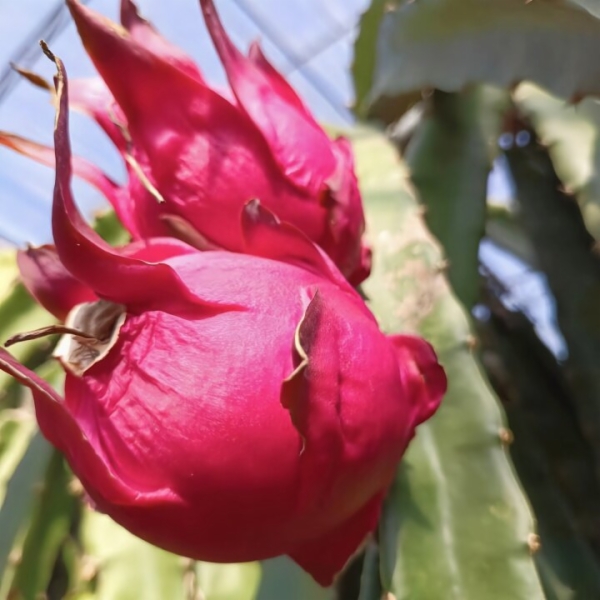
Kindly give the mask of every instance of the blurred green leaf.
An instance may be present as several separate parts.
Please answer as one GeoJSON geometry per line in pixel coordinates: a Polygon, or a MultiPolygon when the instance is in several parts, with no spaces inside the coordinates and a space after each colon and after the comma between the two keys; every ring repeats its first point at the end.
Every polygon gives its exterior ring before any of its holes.
{"type": "Polygon", "coordinates": [[[459,94],[447,94],[436,90],[429,102],[429,110],[411,139],[405,155],[413,183],[425,208],[425,220],[428,227],[445,249],[449,264],[448,274],[451,286],[461,302],[470,309],[477,299],[479,289],[478,254],[479,245],[485,229],[487,182],[491,164],[481,120],[481,113],[488,107],[482,90],[476,88],[459,94]]]}
{"type": "Polygon", "coordinates": [[[548,600],[568,598],[586,599],[600,597],[600,570],[598,565],[600,524],[600,486],[596,479],[594,460],[571,405],[568,387],[562,367],[537,335],[532,322],[522,313],[505,307],[499,298],[503,291],[493,276],[487,275],[483,301],[490,311],[488,318],[478,321],[482,359],[494,387],[502,398],[514,436],[510,449],[518,472],[532,503],[541,537],[541,548],[535,558],[548,600]]]}
{"type": "Polygon", "coordinates": [[[6,495],[0,511],[0,573],[4,573],[8,560],[18,535],[31,511],[40,488],[52,452],[52,448],[38,431],[32,438],[21,460],[15,470],[6,488],[6,495]]]}
{"type": "Polygon", "coordinates": [[[94,228],[99,235],[106,241],[112,245],[123,245],[129,242],[131,237],[118,218],[114,210],[111,209],[95,215],[94,224],[94,228]]]}
{"type": "Polygon", "coordinates": [[[354,82],[356,100],[355,109],[359,113],[363,111],[360,104],[366,96],[371,88],[375,63],[375,53],[371,50],[376,47],[380,23],[385,11],[386,0],[373,0],[368,8],[361,17],[358,35],[355,42],[354,51],[354,57],[352,65],[352,71],[354,82]]]}
{"type": "Polygon", "coordinates": [[[198,562],[196,566],[197,586],[202,595],[203,600],[254,600],[261,578],[261,565],[257,562],[238,564],[218,564],[203,562],[198,562]]]}
{"type": "MultiPolygon", "coordinates": [[[[0,305],[0,344],[4,344],[7,339],[17,333],[33,330],[55,322],[55,318],[38,305],[35,302],[20,283],[15,283],[11,291],[0,305]]],[[[11,352],[19,361],[26,363],[38,353],[49,352],[52,347],[52,341],[49,337],[32,343],[24,343],[18,344],[11,348],[11,352]]],[[[0,371],[0,399],[3,391],[14,380],[7,374],[0,371]]]]}
{"type": "MultiPolygon", "coordinates": [[[[543,538],[542,555],[553,545],[565,549],[570,545],[562,542],[566,528],[552,511],[537,509],[553,503],[552,495],[561,497],[569,516],[570,525],[593,552],[600,558],[600,483],[597,478],[594,456],[584,434],[573,405],[568,374],[539,337],[533,324],[524,314],[506,307],[499,298],[503,295],[503,288],[492,275],[487,274],[484,301],[489,311],[487,318],[479,321],[482,358],[494,387],[502,398],[515,436],[511,451],[534,506],[543,538]],[[552,479],[555,489],[551,493],[545,479],[552,479]]],[[[577,556],[577,552],[566,552],[563,566],[567,572],[570,560],[579,567],[585,567],[587,559],[577,556]]],[[[586,578],[576,572],[568,580],[572,584],[585,582],[586,578]]]]}
{"type": "Polygon", "coordinates": [[[443,254],[423,225],[417,203],[407,182],[407,172],[392,148],[381,135],[368,130],[358,130],[353,136],[360,182],[367,209],[368,229],[377,258],[375,271],[364,287],[373,309],[385,331],[418,331],[434,344],[448,375],[450,389],[436,416],[420,427],[403,461],[394,495],[386,505],[383,523],[397,522],[400,526],[395,536],[389,529],[380,550],[382,566],[393,559],[392,591],[399,599],[444,600],[542,600],[544,596],[528,544],[534,525],[529,506],[516,478],[502,441],[505,424],[502,411],[471,351],[473,338],[467,313],[452,294],[442,273],[443,254]]]}
{"type": "Polygon", "coordinates": [[[45,593],[62,543],[68,534],[75,507],[75,499],[69,491],[69,482],[72,477],[63,457],[58,451],[54,450],[50,459],[41,493],[36,497],[36,504],[24,543],[20,561],[15,573],[11,593],[21,600],[35,600],[45,593]]]}
{"type": "MultiPolygon", "coordinates": [[[[553,474],[532,427],[528,425],[523,408],[517,403],[508,403],[507,410],[515,440],[511,447],[511,452],[521,478],[526,488],[537,518],[541,542],[541,549],[535,557],[546,594],[548,598],[578,598],[583,599],[600,597],[600,571],[594,555],[584,537],[588,532],[578,530],[577,523],[553,474]]],[[[566,464],[563,472],[567,478],[572,477],[566,464]]],[[[553,408],[550,404],[545,410],[551,414],[553,408]]],[[[524,376],[530,376],[528,370],[524,368],[524,376]]],[[[555,412],[557,420],[561,415],[555,412]]]]}
{"type": "Polygon", "coordinates": [[[18,274],[14,250],[10,249],[2,249],[0,252],[0,302],[2,302],[6,296],[11,291],[18,274]]]}
{"type": "Polygon", "coordinates": [[[7,485],[17,466],[24,454],[35,431],[35,422],[33,416],[24,410],[8,409],[0,412],[0,507],[5,495],[7,485]]]}
{"type": "Polygon", "coordinates": [[[510,411],[510,421],[515,437],[514,447],[512,453],[520,475],[525,484],[538,520],[541,543],[541,549],[535,558],[547,598],[565,599],[570,598],[583,600],[600,597],[600,570],[594,556],[584,538],[580,535],[568,506],[549,470],[547,462],[531,430],[527,427],[518,407],[512,407],[510,411]]]}
{"type": "Polygon", "coordinates": [[[566,189],[575,193],[583,215],[587,229],[596,240],[600,240],[600,103],[594,99],[586,99],[576,106],[570,105],[531,84],[521,84],[514,93],[514,101],[518,108],[532,123],[541,141],[547,148],[558,176],[566,189]]]}
{"type": "Polygon", "coordinates": [[[370,105],[367,101],[367,97],[372,86],[376,65],[376,52],[381,22],[386,12],[393,6],[398,4],[398,0],[373,0],[368,8],[361,17],[358,34],[354,47],[354,55],[351,69],[354,83],[355,93],[354,113],[363,118],[368,117],[381,120],[385,123],[390,123],[421,99],[420,89],[412,94],[407,94],[402,100],[402,106],[400,106],[397,98],[380,98],[370,105]]]}
{"type": "Polygon", "coordinates": [[[155,547],[131,534],[107,516],[86,508],[82,516],[81,533],[82,542],[89,561],[97,566],[94,600],[186,600],[184,577],[187,560],[155,547]]]}
{"type": "MultiPolygon", "coordinates": [[[[17,569],[17,557],[21,556],[24,538],[31,523],[29,519],[35,506],[39,506],[45,473],[53,450],[36,428],[33,413],[28,411],[34,408],[30,404],[27,408],[13,409],[0,410],[0,424],[15,418],[20,421],[18,434],[0,430],[0,471],[3,475],[0,483],[2,496],[6,493],[0,511],[0,598],[5,598],[17,569]]],[[[62,370],[54,363],[46,362],[37,370],[49,383],[56,387],[63,379],[62,370]]]]}
{"type": "Polygon", "coordinates": [[[258,593],[255,600],[278,600],[284,598],[288,600],[332,600],[336,597],[333,588],[322,588],[303,570],[287,557],[280,557],[262,562],[262,576],[258,593]]]}
{"type": "MultiPolygon", "coordinates": [[[[540,267],[545,275],[556,302],[558,323],[568,349],[566,364],[573,408],[578,417],[581,430],[595,457],[595,468],[598,482],[600,482],[600,335],[600,258],[593,250],[595,242],[585,226],[579,207],[572,197],[564,191],[545,147],[538,143],[533,131],[529,129],[530,144],[508,148],[506,154],[519,199],[521,221],[533,244],[540,267]]],[[[519,127],[527,131],[527,123],[521,123],[519,127]]]]}
{"type": "MultiPolygon", "coordinates": [[[[369,540],[365,548],[363,565],[360,583],[360,591],[358,600],[381,600],[382,589],[382,582],[383,578],[380,573],[379,554],[379,549],[377,544],[374,540],[369,540]]],[[[389,585],[383,584],[386,589],[391,589],[391,581],[389,585]]]]}
{"type": "MultiPolygon", "coordinates": [[[[588,57],[600,54],[600,21],[576,3],[567,0],[526,2],[522,0],[418,0],[401,2],[397,8],[386,13],[382,20],[377,41],[368,50],[363,43],[360,52],[375,54],[375,70],[371,89],[366,98],[358,97],[358,103],[365,102],[371,105],[384,99],[393,99],[403,107],[406,95],[422,89],[435,88],[448,92],[459,91],[468,83],[488,83],[508,88],[523,80],[532,80],[564,98],[600,94],[600,63],[588,57]]],[[[364,83],[357,81],[357,91],[363,95],[364,83]]],[[[363,56],[362,61],[374,61],[363,56]]]]}

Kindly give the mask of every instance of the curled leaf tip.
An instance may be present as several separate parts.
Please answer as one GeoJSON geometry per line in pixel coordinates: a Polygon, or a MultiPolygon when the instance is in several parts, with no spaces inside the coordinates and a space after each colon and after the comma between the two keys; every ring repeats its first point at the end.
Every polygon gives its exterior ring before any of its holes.
{"type": "Polygon", "coordinates": [[[142,17],[139,9],[137,5],[131,0],[121,0],[121,7],[120,11],[121,15],[121,22],[127,29],[129,24],[130,26],[133,21],[139,21],[147,23],[147,21],[142,17]]]}
{"type": "Polygon", "coordinates": [[[48,91],[53,92],[53,86],[41,75],[23,67],[13,62],[10,62],[10,67],[21,76],[35,86],[48,91]]]}
{"type": "Polygon", "coordinates": [[[532,532],[528,536],[527,543],[530,555],[536,554],[541,548],[541,543],[540,538],[538,534],[532,532]]]}
{"type": "Polygon", "coordinates": [[[40,40],[40,42],[39,43],[44,53],[50,60],[56,64],[57,64],[57,58],[53,52],[50,49],[48,45],[44,40],[40,40]]]}
{"type": "Polygon", "coordinates": [[[40,328],[35,330],[14,335],[4,342],[4,346],[7,348],[15,344],[27,341],[34,340],[53,335],[63,335],[67,334],[82,338],[91,339],[95,339],[94,336],[75,328],[58,324],[40,328]]]}

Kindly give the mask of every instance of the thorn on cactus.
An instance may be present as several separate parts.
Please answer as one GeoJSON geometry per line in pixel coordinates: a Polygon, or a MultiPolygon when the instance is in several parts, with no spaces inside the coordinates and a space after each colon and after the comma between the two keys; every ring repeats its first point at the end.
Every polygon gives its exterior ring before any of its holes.
{"type": "Polygon", "coordinates": [[[435,267],[435,271],[439,274],[446,273],[450,267],[451,265],[450,261],[448,259],[444,259],[437,263],[435,267]]]}
{"type": "Polygon", "coordinates": [[[539,535],[535,533],[530,533],[528,537],[527,542],[530,554],[533,555],[537,553],[541,548],[541,541],[539,535]]]}
{"type": "Polygon", "coordinates": [[[500,439],[504,447],[510,446],[513,443],[514,439],[514,435],[511,430],[504,427],[500,429],[499,434],[500,439]]]}
{"type": "Polygon", "coordinates": [[[19,565],[22,559],[22,550],[20,549],[14,549],[9,554],[7,562],[10,566],[15,567],[19,565]]]}
{"type": "Polygon", "coordinates": [[[81,559],[79,571],[79,579],[83,582],[89,582],[93,580],[98,574],[100,570],[100,565],[98,559],[92,556],[88,555],[84,555],[81,559]]]}
{"type": "Polygon", "coordinates": [[[73,477],[69,483],[68,488],[69,493],[74,496],[78,497],[82,497],[85,495],[85,491],[81,482],[77,477],[73,477]]]}
{"type": "Polygon", "coordinates": [[[465,338],[465,343],[467,347],[470,351],[472,351],[477,348],[478,344],[478,340],[477,339],[474,335],[470,334],[465,338]]]}

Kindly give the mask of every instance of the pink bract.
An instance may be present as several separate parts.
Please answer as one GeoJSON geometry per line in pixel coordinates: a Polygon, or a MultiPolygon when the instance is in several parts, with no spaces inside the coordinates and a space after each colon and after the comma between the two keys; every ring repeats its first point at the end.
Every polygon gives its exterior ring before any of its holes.
{"type": "Polygon", "coordinates": [[[121,16],[122,28],[74,0],[67,1],[86,49],[105,83],[104,89],[99,83],[79,82],[74,105],[92,115],[114,140],[129,164],[129,193],[114,195],[110,198],[126,227],[137,237],[174,234],[203,247],[243,251],[243,241],[233,219],[247,202],[256,198],[283,221],[293,224],[322,247],[355,286],[370,272],[370,250],[362,243],[365,221],[351,150],[345,138],[330,139],[289,84],[267,60],[256,43],[245,56],[231,43],[210,0],[202,0],[201,6],[208,29],[227,74],[233,96],[230,101],[207,84],[190,58],[167,42],[139,14],[133,2],[122,0],[121,16]],[[93,94],[85,88],[94,85],[93,94]],[[165,201],[159,207],[156,197],[165,201]]]}

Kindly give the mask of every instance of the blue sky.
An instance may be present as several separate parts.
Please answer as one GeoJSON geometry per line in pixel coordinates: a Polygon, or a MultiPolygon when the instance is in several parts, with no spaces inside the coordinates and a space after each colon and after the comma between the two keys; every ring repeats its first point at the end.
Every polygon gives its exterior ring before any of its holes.
{"type": "MultiPolygon", "coordinates": [[[[347,107],[352,102],[353,93],[349,70],[357,21],[369,0],[293,0],[286,2],[271,0],[216,0],[225,25],[236,44],[245,49],[253,39],[260,39],[264,50],[277,67],[284,72],[321,121],[338,125],[350,124],[353,118],[347,107]]],[[[0,199],[0,236],[16,244],[48,242],[51,238],[49,219],[53,174],[50,169],[38,166],[8,150],[0,147],[0,177],[3,184],[0,199]]],[[[225,85],[225,77],[205,28],[197,0],[139,0],[138,4],[143,14],[154,23],[166,37],[180,46],[196,59],[207,79],[217,85],[225,85]]],[[[54,113],[46,95],[25,82],[19,82],[0,105],[0,128],[46,143],[51,144],[54,113]]],[[[46,0],[21,0],[3,4],[0,25],[0,64],[6,66],[24,40],[28,39],[59,3],[46,0]]],[[[90,159],[118,179],[123,177],[121,161],[98,127],[87,118],[72,113],[71,135],[74,151],[90,159]]],[[[71,22],[51,44],[51,49],[63,59],[70,77],[92,76],[94,71],[71,22]]],[[[105,204],[103,198],[86,184],[74,181],[75,195],[88,214],[105,204]]],[[[90,0],[89,6],[114,19],[118,17],[118,0],[90,0]]],[[[54,66],[35,48],[37,60],[25,66],[51,77],[54,66]]]]}

